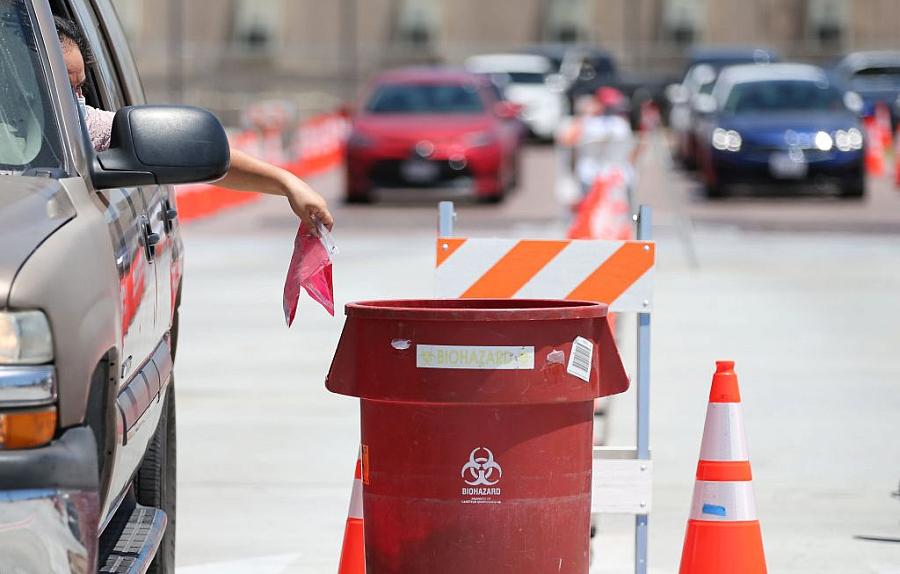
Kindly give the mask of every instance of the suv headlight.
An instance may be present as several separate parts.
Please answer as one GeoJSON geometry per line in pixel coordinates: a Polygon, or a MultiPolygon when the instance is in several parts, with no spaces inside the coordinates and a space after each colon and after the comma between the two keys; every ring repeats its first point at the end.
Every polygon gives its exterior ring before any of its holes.
{"type": "Polygon", "coordinates": [[[834,137],[834,141],[835,145],[839,150],[844,152],[863,149],[863,135],[861,131],[855,127],[848,130],[836,130],[834,137]]]}
{"type": "Polygon", "coordinates": [[[55,435],[57,423],[55,368],[50,363],[53,359],[53,347],[49,321],[42,311],[18,311],[14,312],[0,312],[0,450],[31,448],[42,446],[50,442],[55,435]]]}
{"type": "Polygon", "coordinates": [[[22,311],[20,312],[0,312],[0,365],[32,365],[46,363],[53,360],[53,351],[52,338],[49,323],[45,314],[40,311],[22,311]]]}
{"type": "Polygon", "coordinates": [[[714,148],[720,151],[727,151],[736,152],[740,151],[742,144],[742,138],[738,132],[734,130],[726,130],[722,128],[715,128],[712,134],[712,144],[714,148]]]}

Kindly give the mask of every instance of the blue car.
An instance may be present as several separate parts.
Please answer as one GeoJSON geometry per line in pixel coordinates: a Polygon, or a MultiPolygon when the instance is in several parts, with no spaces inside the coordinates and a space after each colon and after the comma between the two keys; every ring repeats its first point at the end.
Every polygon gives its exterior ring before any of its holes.
{"type": "Polygon", "coordinates": [[[723,71],[712,93],[699,103],[701,113],[696,126],[699,142],[698,159],[707,197],[723,197],[734,184],[774,183],[798,183],[828,180],[837,184],[839,196],[860,199],[865,193],[864,140],[858,105],[859,97],[836,86],[820,67],[797,64],[736,65],[723,71]]]}

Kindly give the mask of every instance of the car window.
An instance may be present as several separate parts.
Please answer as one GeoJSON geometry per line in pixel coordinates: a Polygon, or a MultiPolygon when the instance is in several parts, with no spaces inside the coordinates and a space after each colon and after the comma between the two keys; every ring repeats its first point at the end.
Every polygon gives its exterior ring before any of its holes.
{"type": "Polygon", "coordinates": [[[723,109],[727,113],[801,111],[835,111],[845,109],[841,92],[826,82],[798,80],[777,80],[740,83],[735,85],[728,96],[723,109]]]}
{"type": "Polygon", "coordinates": [[[900,65],[894,66],[875,66],[859,70],[855,72],[851,80],[851,88],[855,90],[862,90],[884,88],[896,88],[900,87],[900,65]]]}
{"type": "Polygon", "coordinates": [[[543,84],[545,80],[545,76],[541,73],[525,72],[508,72],[509,80],[511,83],[522,84],[543,84]]]}
{"type": "Polygon", "coordinates": [[[8,0],[0,3],[0,172],[7,174],[21,174],[37,168],[63,168],[59,131],[49,94],[49,87],[40,55],[37,48],[34,24],[27,10],[24,0],[8,0]]]}
{"type": "Polygon", "coordinates": [[[712,94],[715,86],[715,81],[710,81],[700,86],[698,93],[703,94],[712,94]]]}
{"type": "Polygon", "coordinates": [[[366,107],[367,112],[377,114],[471,114],[484,112],[484,103],[476,86],[456,83],[434,84],[385,84],[376,88],[366,107]]]}

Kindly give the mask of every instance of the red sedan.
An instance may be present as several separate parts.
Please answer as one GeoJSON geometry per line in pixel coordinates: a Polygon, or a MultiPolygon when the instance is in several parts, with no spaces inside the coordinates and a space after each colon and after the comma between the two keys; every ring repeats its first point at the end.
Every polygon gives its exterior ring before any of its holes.
{"type": "Polygon", "coordinates": [[[517,120],[518,106],[499,100],[485,78],[460,70],[434,67],[401,69],[383,73],[374,80],[361,108],[355,116],[347,147],[347,179],[346,198],[348,202],[365,202],[371,200],[374,192],[388,189],[457,190],[487,202],[499,202],[515,182],[521,130],[517,120]]]}

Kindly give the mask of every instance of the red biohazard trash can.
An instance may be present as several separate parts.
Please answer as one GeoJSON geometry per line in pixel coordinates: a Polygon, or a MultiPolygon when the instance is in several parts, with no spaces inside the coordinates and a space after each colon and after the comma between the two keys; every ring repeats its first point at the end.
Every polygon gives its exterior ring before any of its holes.
{"type": "Polygon", "coordinates": [[[361,398],[363,507],[367,574],[435,574],[467,572],[506,574],[587,573],[589,565],[593,399],[627,390],[628,381],[607,322],[606,305],[573,301],[453,299],[378,301],[349,304],[346,309],[347,320],[325,385],[330,391],[361,398]]]}

